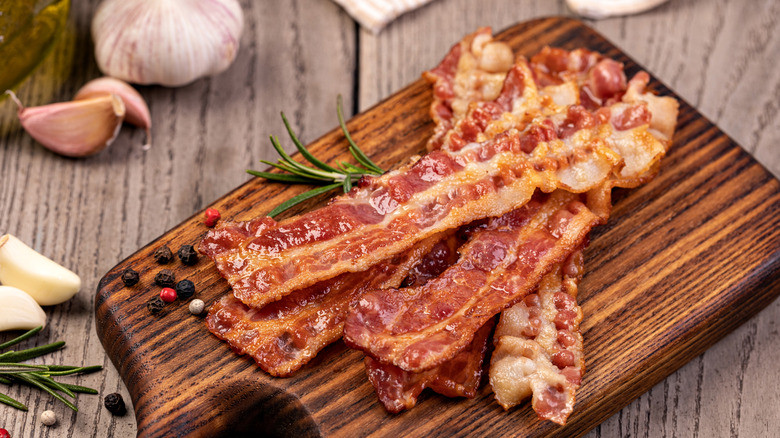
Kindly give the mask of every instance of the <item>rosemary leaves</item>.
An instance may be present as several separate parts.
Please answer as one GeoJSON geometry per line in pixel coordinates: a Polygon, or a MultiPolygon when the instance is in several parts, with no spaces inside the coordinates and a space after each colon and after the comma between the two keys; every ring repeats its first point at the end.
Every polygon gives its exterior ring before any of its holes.
{"type": "Polygon", "coordinates": [[[340,126],[348,143],[348,149],[358,164],[353,164],[341,161],[336,167],[328,165],[315,157],[310,153],[297,137],[284,114],[280,113],[288,134],[299,152],[313,167],[298,162],[285,152],[276,136],[270,136],[271,143],[281,158],[275,163],[263,160],[261,162],[288,173],[278,173],[250,170],[246,173],[273,181],[289,183],[321,185],[323,187],[316,188],[296,196],[281,204],[271,211],[268,215],[273,217],[293,206],[308,199],[335,189],[341,187],[345,193],[349,192],[354,184],[364,175],[380,175],[385,172],[366,156],[353,140],[347,129],[342,110],[341,95],[337,98],[337,114],[340,126]]]}
{"type": "MultiPolygon", "coordinates": [[[[20,362],[38,357],[57,350],[65,346],[65,342],[61,341],[20,351],[9,351],[0,354],[0,383],[8,385],[19,383],[34,387],[46,392],[73,410],[78,411],[75,405],[63,396],[75,398],[75,393],[97,394],[96,390],[90,388],[56,381],[51,377],[95,372],[102,369],[101,365],[84,367],[52,365],[37,365],[21,364],[20,362]]],[[[13,346],[31,337],[41,331],[42,327],[37,327],[11,340],[0,345],[0,350],[13,346]]],[[[0,392],[0,403],[25,411],[28,409],[26,405],[0,392]]]]}

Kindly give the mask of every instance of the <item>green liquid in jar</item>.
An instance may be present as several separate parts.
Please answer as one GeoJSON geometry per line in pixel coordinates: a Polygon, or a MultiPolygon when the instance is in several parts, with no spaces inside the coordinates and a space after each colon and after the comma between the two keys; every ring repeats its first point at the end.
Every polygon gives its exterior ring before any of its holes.
{"type": "MultiPolygon", "coordinates": [[[[70,4],[70,0],[0,0],[0,93],[17,86],[33,72],[49,52],[65,27],[70,4]]],[[[2,94],[0,99],[6,96],[2,94]]]]}

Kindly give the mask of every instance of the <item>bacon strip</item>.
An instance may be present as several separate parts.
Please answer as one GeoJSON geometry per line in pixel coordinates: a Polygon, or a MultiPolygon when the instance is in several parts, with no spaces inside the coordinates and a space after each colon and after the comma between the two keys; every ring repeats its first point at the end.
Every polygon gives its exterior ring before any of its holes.
{"type": "MultiPolygon", "coordinates": [[[[609,191],[612,186],[633,187],[653,173],[673,134],[677,103],[668,98],[658,98],[646,92],[647,76],[640,74],[627,83],[620,64],[585,51],[543,53],[528,62],[521,58],[506,76],[502,91],[493,102],[480,102],[486,95],[468,94],[468,86],[460,93],[469,111],[450,108],[437,122],[442,128],[433,153],[384,177],[364,180],[358,189],[321,210],[278,224],[269,218],[235,224],[227,223],[204,238],[199,250],[213,258],[234,289],[235,296],[251,306],[260,307],[272,301],[283,299],[259,311],[239,303],[235,298],[226,298],[212,310],[222,314],[213,331],[232,338],[231,347],[265,360],[270,373],[285,376],[299,367],[336,336],[337,329],[320,339],[300,330],[314,331],[315,325],[301,316],[286,327],[298,327],[295,337],[288,331],[272,331],[269,338],[277,347],[271,355],[253,344],[257,340],[252,313],[262,314],[277,306],[287,312],[293,303],[335,300],[333,315],[343,315],[348,290],[357,291],[354,285],[327,294],[322,285],[344,283],[342,279],[375,265],[382,257],[402,253],[419,239],[480,218],[499,215],[524,204],[537,187],[549,192],[557,188],[589,193],[588,197],[602,200],[600,218],[608,217],[609,191]]],[[[462,348],[462,338],[453,344],[437,346],[447,353],[432,360],[437,363],[462,348]]],[[[485,33],[476,33],[467,53],[461,50],[457,62],[474,55],[477,40],[485,33]]],[[[459,327],[462,335],[479,327],[472,324],[471,328],[459,327]]],[[[344,324],[335,317],[328,327],[344,324]]],[[[421,343],[422,355],[431,353],[421,343]]],[[[332,312],[328,303],[320,311],[332,312]]],[[[471,312],[485,311],[476,305],[471,312]]],[[[446,303],[437,309],[449,311],[446,303]]],[[[406,373],[403,379],[418,379],[406,373]]],[[[371,284],[370,288],[386,286],[371,284]]]]}
{"type": "Polygon", "coordinates": [[[251,356],[263,370],[274,376],[285,377],[290,375],[310,360],[327,345],[341,338],[345,318],[350,304],[368,290],[375,288],[397,287],[409,273],[410,269],[418,264],[444,236],[436,235],[421,242],[404,254],[380,263],[363,273],[349,273],[295,292],[278,301],[259,308],[248,307],[231,295],[225,296],[211,306],[206,320],[208,329],[219,338],[228,342],[235,352],[251,356]]]}
{"type": "Polygon", "coordinates": [[[482,365],[487,347],[488,339],[494,325],[494,319],[491,319],[478,330],[469,346],[460,352],[452,359],[430,370],[418,373],[409,372],[390,364],[385,364],[367,356],[365,362],[369,380],[375,388],[379,399],[389,413],[397,413],[415,406],[419,395],[426,387],[431,389],[438,393],[448,397],[474,397],[481,381],[483,370],[482,365]]]}
{"type": "Polygon", "coordinates": [[[506,75],[513,63],[514,56],[510,47],[506,43],[494,41],[489,27],[483,27],[454,45],[438,66],[423,73],[423,77],[433,84],[433,101],[430,112],[432,118],[436,125],[433,136],[428,143],[428,151],[440,148],[447,132],[464,117],[471,102],[492,101],[498,96],[502,88],[506,75]]]}
{"type": "MultiPolygon", "coordinates": [[[[375,388],[379,400],[390,413],[397,413],[405,409],[411,409],[415,404],[420,393],[427,387],[443,395],[450,397],[474,397],[480,383],[483,369],[482,365],[487,347],[487,341],[495,323],[494,319],[489,321],[477,332],[471,344],[451,360],[433,369],[420,373],[411,373],[389,364],[384,364],[368,356],[364,359],[369,380],[375,388]]],[[[442,273],[458,259],[457,250],[464,243],[472,227],[470,226],[435,244],[432,249],[409,273],[403,283],[403,287],[412,287],[421,286],[442,273]]]]}
{"type": "Polygon", "coordinates": [[[485,228],[475,233],[473,238],[462,247],[460,260],[438,277],[419,287],[403,289],[374,290],[365,294],[350,311],[344,329],[344,339],[350,347],[360,349],[378,360],[395,365],[405,370],[417,372],[429,369],[450,359],[470,343],[475,332],[489,319],[527,295],[554,265],[562,262],[584,242],[590,229],[600,222],[599,217],[582,204],[579,195],[559,190],[548,196],[543,195],[519,209],[499,218],[490,220],[485,228]]]}
{"type": "MultiPolygon", "coordinates": [[[[493,102],[477,102],[478,97],[468,97],[471,108],[446,137],[441,147],[414,163],[377,178],[366,178],[356,189],[333,200],[328,206],[268,227],[225,252],[217,246],[208,251],[233,288],[236,297],[250,306],[260,307],[299,289],[347,272],[362,272],[382,259],[404,251],[422,238],[487,217],[499,216],[523,205],[538,187],[547,193],[559,188],[581,193],[592,189],[615,174],[618,182],[628,181],[654,167],[666,150],[668,130],[653,128],[653,120],[670,118],[654,116],[648,108],[669,112],[675,109],[661,98],[649,98],[641,78],[626,83],[621,64],[587,52],[567,54],[564,62],[550,53],[535,61],[518,60],[506,76],[502,91],[493,102]],[[588,107],[608,103],[594,111],[588,107]]],[[[482,37],[481,33],[473,38],[471,46],[482,37]]],[[[469,58],[461,51],[458,60],[469,58]]]]}
{"type": "MultiPolygon", "coordinates": [[[[456,151],[443,149],[433,152],[411,165],[365,182],[349,193],[334,199],[328,206],[282,222],[241,243],[240,247],[225,254],[216,250],[210,252],[238,299],[253,307],[260,307],[293,291],[346,272],[358,272],[367,269],[381,259],[401,252],[423,238],[486,217],[499,216],[526,203],[536,188],[549,192],[557,188],[583,192],[598,186],[614,172],[620,173],[624,162],[633,169],[653,165],[664,154],[665,146],[648,132],[645,124],[625,131],[615,130],[610,120],[571,109],[559,122],[564,123],[571,117],[576,118],[575,132],[564,139],[558,138],[552,118],[530,124],[525,131],[510,130],[482,143],[470,143],[456,151]],[[635,157],[642,158],[641,166],[632,164],[635,157]],[[609,144],[621,146],[619,154],[609,144]]],[[[621,108],[615,108],[613,116],[619,115],[621,108]]]]}
{"type": "Polygon", "coordinates": [[[239,221],[221,221],[218,226],[207,233],[198,245],[198,251],[214,260],[217,268],[220,272],[242,272],[246,267],[246,262],[240,259],[240,251],[244,242],[260,235],[264,230],[276,226],[277,222],[272,218],[265,215],[252,220],[243,222],[239,221]]]}
{"type": "Polygon", "coordinates": [[[463,230],[458,231],[437,242],[408,273],[401,285],[403,288],[410,287],[420,286],[426,283],[431,279],[437,277],[458,260],[458,250],[463,243],[468,239],[467,231],[463,230]]]}
{"type": "Polygon", "coordinates": [[[581,308],[577,304],[577,286],[583,272],[583,259],[581,251],[575,251],[562,266],[558,266],[543,278],[536,292],[525,297],[522,301],[503,312],[493,339],[495,346],[492,356],[489,375],[492,389],[499,404],[507,410],[532,395],[532,406],[540,419],[551,420],[563,426],[573,409],[575,401],[575,391],[579,388],[584,369],[583,341],[579,328],[583,316],[581,308]]]}

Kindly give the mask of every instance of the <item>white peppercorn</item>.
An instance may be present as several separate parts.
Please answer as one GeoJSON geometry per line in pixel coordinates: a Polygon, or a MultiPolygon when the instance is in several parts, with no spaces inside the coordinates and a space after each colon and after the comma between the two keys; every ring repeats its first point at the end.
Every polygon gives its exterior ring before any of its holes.
{"type": "Polygon", "coordinates": [[[205,303],[201,300],[199,299],[195,299],[190,302],[189,307],[189,311],[194,315],[198,315],[202,313],[205,307],[205,303]]]}
{"type": "Polygon", "coordinates": [[[57,423],[56,413],[51,410],[46,410],[41,413],[40,418],[41,423],[47,426],[52,426],[57,423]]]}

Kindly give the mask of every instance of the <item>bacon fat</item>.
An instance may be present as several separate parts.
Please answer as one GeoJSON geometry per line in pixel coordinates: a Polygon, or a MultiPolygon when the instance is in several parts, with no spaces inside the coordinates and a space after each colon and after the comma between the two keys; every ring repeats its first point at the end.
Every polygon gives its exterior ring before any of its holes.
{"type": "Polygon", "coordinates": [[[577,286],[583,272],[583,259],[581,251],[575,251],[566,262],[544,276],[535,293],[526,296],[522,301],[503,312],[493,338],[495,348],[492,354],[489,376],[492,389],[499,404],[507,410],[532,395],[532,406],[539,417],[563,425],[573,409],[575,400],[575,391],[579,388],[584,370],[583,339],[579,329],[583,314],[577,303],[577,286]]]}

